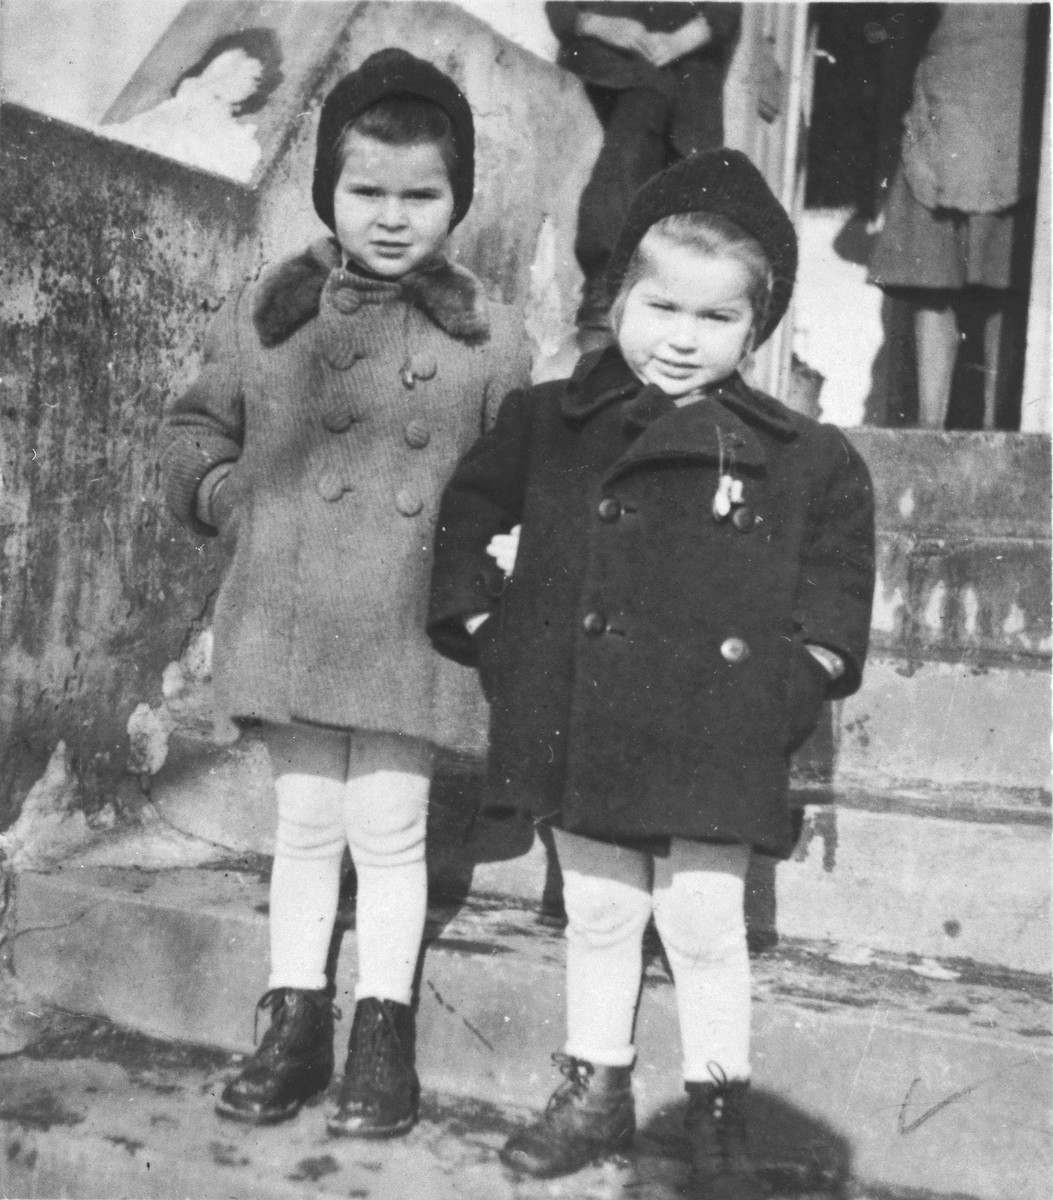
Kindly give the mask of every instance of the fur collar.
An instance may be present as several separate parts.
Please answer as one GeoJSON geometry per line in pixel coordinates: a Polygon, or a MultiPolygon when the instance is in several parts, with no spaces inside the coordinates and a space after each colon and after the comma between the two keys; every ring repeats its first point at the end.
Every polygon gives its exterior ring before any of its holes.
{"type": "MultiPolygon", "coordinates": [[[[312,245],[302,253],[277,264],[264,274],[257,286],[253,307],[253,321],[263,346],[276,346],[318,314],[322,291],[331,273],[340,269],[340,257],[335,241],[326,239],[312,245]]],[[[483,344],[491,337],[488,304],[481,282],[465,268],[442,259],[427,268],[413,273],[399,281],[402,297],[420,310],[448,335],[471,345],[483,344]]]]}

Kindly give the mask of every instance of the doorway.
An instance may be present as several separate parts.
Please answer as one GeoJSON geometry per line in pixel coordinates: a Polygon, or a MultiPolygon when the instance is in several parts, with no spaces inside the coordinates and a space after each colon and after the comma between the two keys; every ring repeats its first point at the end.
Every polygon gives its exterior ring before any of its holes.
{"type": "MultiPolygon", "coordinates": [[[[914,292],[877,288],[867,276],[900,155],[903,120],[911,105],[915,73],[945,6],[925,3],[820,3],[810,5],[817,46],[807,156],[799,313],[802,354],[829,375],[841,410],[827,415],[840,423],[911,427],[918,422],[919,397],[914,292]]],[[[982,429],[984,424],[985,327],[999,292],[983,286],[962,290],[957,308],[960,343],[954,364],[946,429],[982,429]]],[[[1012,248],[1017,319],[1002,319],[997,351],[1001,398],[993,427],[1018,430],[1027,332],[1027,302],[1034,234],[1034,209],[1015,225],[1012,248]]],[[[1021,144],[1039,144],[1048,34],[1048,5],[1027,6],[1027,40],[1021,144]]]]}

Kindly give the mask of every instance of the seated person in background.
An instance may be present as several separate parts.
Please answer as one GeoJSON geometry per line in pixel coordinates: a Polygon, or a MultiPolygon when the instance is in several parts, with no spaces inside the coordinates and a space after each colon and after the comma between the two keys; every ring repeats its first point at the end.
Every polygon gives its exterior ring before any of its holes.
{"type": "Polygon", "coordinates": [[[575,252],[586,279],[577,319],[583,352],[610,340],[604,275],[614,239],[634,193],[650,177],[680,159],[723,144],[723,84],[740,21],[739,3],[625,3],[594,3],[553,2],[545,4],[548,20],[561,44],[558,64],[580,76],[604,129],[604,141],[580,204],[575,252]]]}

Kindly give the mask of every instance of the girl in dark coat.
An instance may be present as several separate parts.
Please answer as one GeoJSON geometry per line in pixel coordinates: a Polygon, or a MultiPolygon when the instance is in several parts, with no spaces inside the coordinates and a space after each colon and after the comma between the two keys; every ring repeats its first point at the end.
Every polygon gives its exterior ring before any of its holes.
{"type": "Polygon", "coordinates": [[[221,1115],[258,1124],[286,1119],[328,1084],[333,1068],[333,1015],[325,968],[336,913],[342,854],[349,845],[356,872],[357,1001],[342,1089],[327,1124],[333,1134],[376,1136],[405,1132],[416,1118],[418,1086],[412,1056],[411,992],[426,912],[425,816],[440,704],[461,693],[456,667],[437,656],[424,633],[433,526],[443,486],[508,389],[527,380],[525,346],[508,310],[488,303],[478,280],[442,257],[448,232],[465,215],[473,195],[472,111],[453,82],[431,65],[395,49],[375,54],[331,91],[320,114],[313,194],[316,211],[337,236],[270,270],[226,304],[207,336],[204,370],[167,418],[164,457],[169,504],[197,533],[218,534],[232,554],[215,606],[214,700],[220,717],[261,722],[275,774],[278,820],[270,898],[271,974],[261,1005],[271,1006],[272,1024],[255,1054],[217,1102],[221,1115]]]}
{"type": "Polygon", "coordinates": [[[762,1194],[747,1152],[742,1112],[749,1076],[749,971],[743,911],[744,880],[751,848],[785,858],[794,844],[787,792],[788,757],[816,726],[823,700],[858,689],[867,643],[873,582],[873,503],[867,468],[844,436],[747,387],[737,372],[745,356],[771,333],[787,307],[797,264],[794,228],[755,167],[738,151],[720,149],[686,159],[644,185],[631,207],[610,263],[616,345],[583,360],[571,379],[510,394],[493,429],[461,460],[440,509],[429,628],[437,645],[457,661],[477,664],[492,707],[490,779],[496,806],[516,808],[553,825],[567,912],[567,1042],[559,1064],[567,1078],[541,1120],[509,1141],[503,1156],[514,1168],[540,1176],[574,1171],[598,1153],[627,1146],[635,1129],[629,1076],[643,932],[652,912],[673,970],[680,1017],[695,1181],[705,1196],[752,1198],[762,1194]]]}

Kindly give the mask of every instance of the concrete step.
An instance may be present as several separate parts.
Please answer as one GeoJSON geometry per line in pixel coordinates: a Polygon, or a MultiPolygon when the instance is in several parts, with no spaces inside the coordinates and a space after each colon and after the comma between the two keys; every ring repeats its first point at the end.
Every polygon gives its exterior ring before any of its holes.
{"type": "MultiPolygon", "coordinates": [[[[869,703],[845,702],[838,747],[818,736],[804,761],[794,794],[802,809],[802,836],[792,860],[781,864],[757,856],[751,869],[748,914],[754,938],[761,944],[776,935],[896,953],[961,958],[1041,974],[1051,969],[1049,798],[1041,788],[1008,788],[983,780],[985,739],[971,725],[961,696],[948,721],[956,732],[973,732],[976,780],[938,788],[915,777],[921,762],[948,759],[922,710],[904,704],[896,688],[906,680],[892,670],[884,697],[876,683],[869,703]],[[898,724],[900,778],[885,779],[891,753],[871,756],[871,731],[880,724],[898,724]]],[[[433,788],[429,821],[429,857],[433,894],[458,896],[469,889],[529,905],[558,905],[560,882],[552,855],[528,823],[475,817],[483,794],[482,764],[470,758],[444,760],[433,788]]],[[[182,734],[172,737],[169,759],[153,784],[155,824],[194,836],[180,845],[188,863],[216,854],[270,853],[275,823],[275,802],[265,750],[250,737],[224,749],[182,734]]],[[[1013,723],[1019,760],[1044,752],[1037,733],[1020,714],[1013,723]]],[[[931,678],[926,667],[913,678],[919,692],[943,693],[942,674],[931,678]]],[[[143,861],[144,848],[124,839],[129,864],[143,861]]],[[[978,677],[978,686],[993,688],[992,672],[978,677]]]]}
{"type": "MultiPolygon", "coordinates": [[[[965,961],[871,954],[866,962],[828,947],[786,940],[755,960],[753,1021],[759,1132],[791,1127],[799,1153],[871,1188],[918,1189],[998,1200],[1040,1200],[1052,1169],[1049,980],[1022,972],[985,970],[965,961]]],[[[245,861],[163,871],[97,866],[75,861],[52,873],[24,872],[18,879],[13,947],[15,972],[22,984],[59,1007],[107,1018],[151,1035],[245,1051],[251,1047],[253,1007],[267,980],[265,863],[245,861]]],[[[432,908],[419,990],[419,1059],[424,1087],[500,1108],[538,1107],[558,1080],[547,1061],[562,1039],[562,951],[560,923],[541,913],[473,893],[466,900],[432,908]]],[[[660,1134],[681,1098],[674,993],[656,946],[651,944],[638,1022],[639,1063],[634,1077],[642,1127],[660,1134]]],[[[346,1035],[354,978],[353,913],[343,913],[336,970],[337,998],[345,1013],[338,1038],[346,1035]]],[[[236,1147],[241,1143],[218,1134],[216,1142],[236,1147]]]]}
{"type": "MultiPolygon", "coordinates": [[[[832,706],[828,724],[803,748],[795,763],[800,774],[834,785],[879,790],[940,792],[952,813],[959,800],[969,807],[985,789],[996,807],[1031,795],[1030,803],[1049,808],[1051,773],[1049,733],[1052,719],[1049,665],[1033,669],[1009,665],[982,666],[964,661],[933,661],[875,654],[867,663],[864,685],[858,693],[832,706]]],[[[875,613],[875,629],[881,616],[875,613]]]]}

